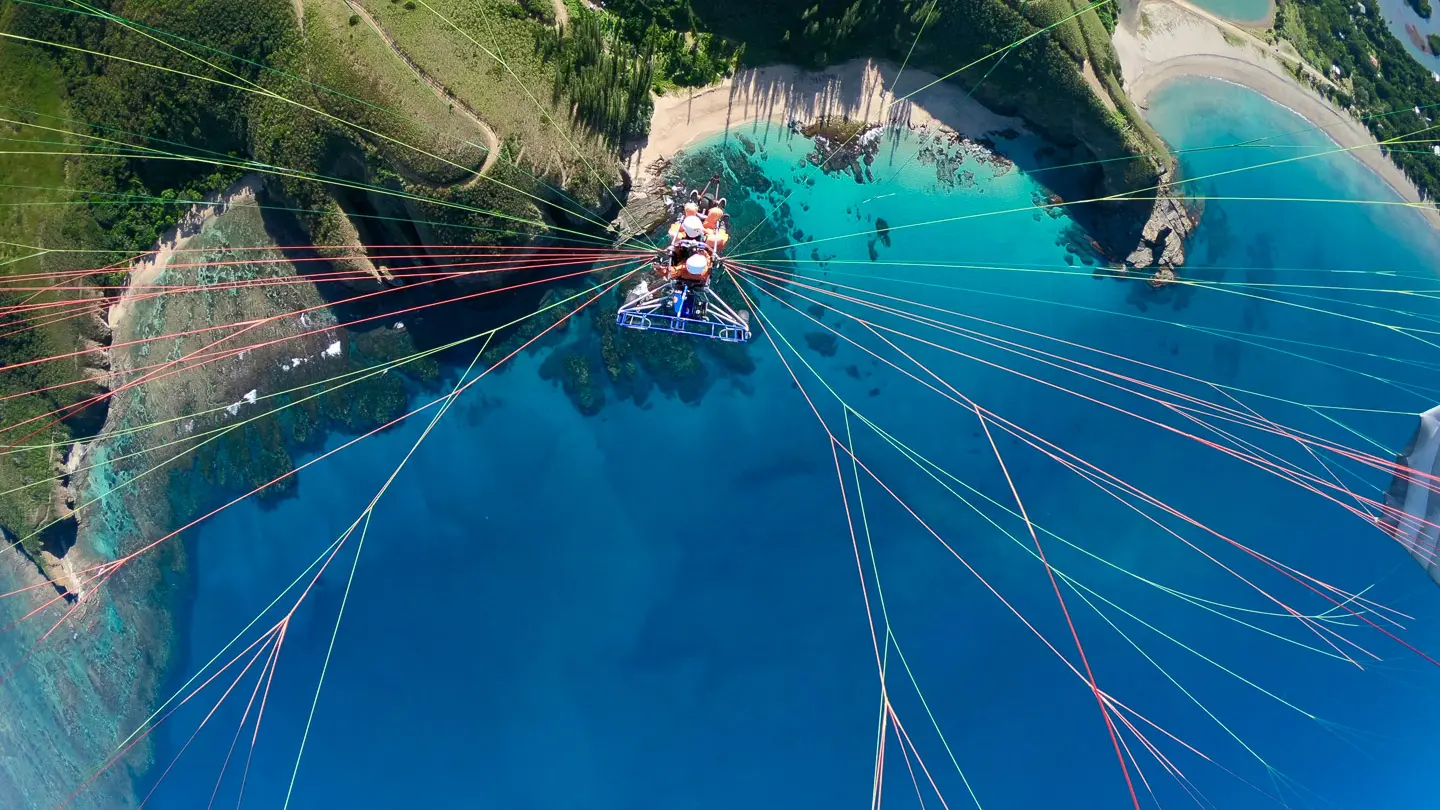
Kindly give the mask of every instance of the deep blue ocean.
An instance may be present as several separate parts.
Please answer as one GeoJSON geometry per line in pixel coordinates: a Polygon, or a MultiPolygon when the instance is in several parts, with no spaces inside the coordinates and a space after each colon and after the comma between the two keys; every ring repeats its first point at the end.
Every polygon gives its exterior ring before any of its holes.
{"type": "MultiPolygon", "coordinates": [[[[769,341],[756,330],[753,375],[717,382],[699,404],[613,402],[587,419],[527,356],[466,392],[418,451],[373,514],[290,806],[298,808],[621,808],[858,807],[871,799],[881,692],[856,553],[883,641],[880,595],[896,643],[887,652],[888,695],[925,768],[887,732],[884,804],[919,807],[910,773],[933,808],[932,777],[950,808],[1129,807],[1125,783],[1093,692],[882,487],[840,453],[849,521],[829,439],[769,341]]],[[[1183,170],[1210,199],[1184,275],[1201,286],[1148,295],[1138,282],[1097,279],[1064,248],[1067,220],[1034,213],[980,214],[1031,205],[1037,186],[1027,175],[972,165],[974,187],[940,185],[909,134],[880,153],[872,184],[821,176],[790,199],[796,227],[809,237],[788,265],[765,253],[749,260],[985,319],[929,312],[991,337],[988,342],[871,314],[877,322],[969,355],[882,333],[973,402],[1136,485],[1230,538],[1327,582],[1409,613],[1405,641],[1440,652],[1440,592],[1402,550],[1336,504],[1214,450],[1036,379],[1223,441],[1173,412],[996,346],[999,337],[1257,413],[1386,458],[1409,438],[1415,412],[1434,403],[1434,345],[1376,323],[1435,329],[1434,299],[1368,289],[1435,290],[1440,241],[1415,213],[1394,206],[1233,200],[1253,196],[1392,201],[1396,195],[1353,160],[1335,148],[1291,113],[1238,86],[1185,79],[1154,96],[1150,116],[1173,147],[1191,150],[1271,137],[1251,147],[1185,153],[1183,170]],[[1192,375],[1187,381],[1073,345],[1124,355],[1192,375]],[[890,245],[875,244],[877,218],[888,223],[890,245]]],[[[991,424],[1002,457],[1053,565],[1092,591],[1093,609],[1070,588],[1065,600],[1100,688],[1196,750],[1126,714],[1205,799],[1225,808],[1309,807],[1411,808],[1431,805],[1440,671],[1340,610],[1327,625],[1384,660],[1287,618],[1257,587],[1312,615],[1332,604],[1197,527],[1147,507],[1153,521],[991,424]],[[1268,636],[1137,579],[1227,606],[1213,610],[1257,624],[1268,636]],[[1345,662],[1325,638],[1366,665],[1345,662]]],[[[831,353],[823,328],[751,287],[819,414],[844,442],[846,400],[856,456],[1078,667],[1075,645],[1023,522],[1004,511],[1016,502],[975,414],[841,338],[831,353]],[[863,424],[866,419],[954,476],[948,484],[982,509],[977,514],[863,424]]],[[[354,520],[424,428],[425,416],[302,472],[298,497],[267,511],[244,503],[208,522],[193,541],[196,590],[180,657],[191,669],[212,656],[354,520]]],[[[350,566],[346,551],[294,618],[270,693],[244,796],[246,807],[282,805],[350,566]]],[[[148,807],[189,809],[208,803],[254,674],[193,742],[148,807]]],[[[1192,799],[1124,727],[1141,802],[1183,807],[1192,799]]],[[[212,690],[165,725],[153,778],[179,750],[218,695],[212,690]]],[[[804,146],[774,128],[763,139],[766,174],[791,187],[804,146]]],[[[820,320],[940,389],[950,390],[855,323],[825,312],[820,320]]],[[[1293,442],[1211,422],[1325,476],[1293,442]]],[[[1327,458],[1345,485],[1374,498],[1385,476],[1327,458]]],[[[233,806],[250,731],[245,731],[215,806],[233,806]]]]}

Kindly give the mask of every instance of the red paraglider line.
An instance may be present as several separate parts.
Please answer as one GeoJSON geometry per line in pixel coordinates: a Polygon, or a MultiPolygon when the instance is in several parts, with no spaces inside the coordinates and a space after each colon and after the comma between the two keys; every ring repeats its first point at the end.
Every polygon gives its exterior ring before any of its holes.
{"type": "Polygon", "coordinates": [[[237,810],[243,802],[244,793],[248,783],[248,776],[252,764],[254,751],[275,672],[278,667],[279,652],[288,631],[288,616],[281,624],[281,628],[275,649],[275,662],[271,667],[266,680],[265,688],[257,715],[237,797],[237,810]]]}
{"type": "MultiPolygon", "coordinates": [[[[190,522],[178,529],[118,559],[86,570],[102,572],[101,584],[129,561],[234,504],[364,439],[383,431],[432,406],[453,398],[476,383],[591,304],[631,274],[627,273],[608,282],[567,316],[546,327],[514,349],[473,379],[446,395],[416,408],[317,457],[190,522]]],[[[113,756],[110,761],[71,794],[56,810],[61,810],[104,774],[128,752],[190,699],[253,648],[272,635],[278,633],[276,656],[294,609],[288,615],[209,678],[147,729],[113,756]]],[[[252,738],[250,753],[252,757],[275,669],[272,665],[252,738]]],[[[24,662],[55,629],[69,619],[80,606],[78,601],[56,625],[35,643],[16,666],[24,662]]],[[[242,800],[250,763],[247,757],[246,774],[240,787],[242,800]]],[[[339,545],[331,551],[330,560],[339,550],[339,545]]]]}
{"type": "MultiPolygon", "coordinates": [[[[483,380],[487,375],[566,322],[569,317],[556,321],[525,341],[477,376],[449,394],[421,405],[387,422],[353,438],[256,487],[155,540],[143,545],[136,550],[114,560],[86,569],[78,573],[101,572],[100,583],[74,604],[53,628],[38,640],[26,654],[26,659],[56,629],[62,624],[117,571],[134,559],[188,530],[216,514],[279,482],[298,474],[305,469],[444,401],[452,398],[483,380]]],[[[592,296],[570,313],[571,318],[629,276],[628,273],[608,282],[592,296]]]]}
{"type": "MultiPolygon", "coordinates": [[[[1176,391],[1113,371],[1090,365],[1074,359],[937,320],[838,293],[816,286],[794,281],[793,277],[783,279],[744,264],[736,263],[745,274],[760,276],[776,283],[791,284],[915,321],[955,334],[960,334],[987,345],[1017,354],[1039,362],[1047,362],[1010,347],[1015,347],[1112,377],[1220,411],[1221,416],[1256,429],[1272,432],[1294,441],[1316,446],[1371,466],[1381,465],[1397,475],[1403,472],[1420,474],[1438,484],[1422,484],[1440,494],[1440,476],[1420,472],[1388,460],[1353,450],[1302,432],[1280,426],[1270,420],[1254,417],[1236,409],[1176,391]]],[[[1095,348],[969,315],[877,293],[869,294],[904,302],[1036,336],[1179,376],[1184,379],[1213,386],[1211,382],[1095,348]]],[[[1065,370],[1172,408],[1176,406],[1104,380],[1100,380],[1072,369],[1061,367],[1065,370]]],[[[987,362],[884,326],[882,328],[941,349],[959,354],[982,363],[987,362]]],[[[870,323],[852,314],[828,306],[805,296],[799,295],[806,300],[863,323],[870,323]]],[[[1017,374],[1021,373],[1002,366],[997,366],[1017,374]]]]}
{"type": "MultiPolygon", "coordinates": [[[[210,362],[236,356],[267,344],[255,344],[220,350],[216,352],[196,354],[191,359],[207,361],[205,363],[195,363],[179,369],[175,373],[195,369],[210,362]]],[[[21,392],[0,396],[0,402],[10,399],[73,386],[95,382],[92,377],[83,377],[79,379],[21,392]]],[[[352,325],[362,321],[347,321],[290,336],[281,340],[291,340],[338,328],[352,325]]],[[[113,374],[133,374],[169,366],[173,361],[161,361],[153,364],[137,367],[113,374]]],[[[516,290],[534,282],[530,282],[504,286],[487,292],[496,293],[516,290]]],[[[462,300],[461,296],[441,300],[422,306],[438,306],[462,300]]],[[[402,314],[409,310],[398,310],[364,320],[387,318],[402,314]]],[[[569,277],[574,274],[546,278],[546,280],[557,280],[569,277]]],[[[608,265],[598,269],[606,269],[624,263],[622,259],[615,264],[608,265]]],[[[470,271],[453,273],[453,277],[469,275],[470,271]]],[[[159,375],[156,379],[162,378],[168,375],[159,375]]],[[[158,340],[167,336],[149,339],[158,340]]]]}
{"type": "Polygon", "coordinates": [[[258,645],[265,643],[280,629],[278,624],[259,637],[188,694],[162,716],[112,756],[105,765],[71,793],[55,810],[63,810],[91,785],[118,763],[126,754],[147,737],[191,699],[258,645]]]}
{"type": "MultiPolygon", "coordinates": [[[[141,810],[146,805],[174,767],[183,756],[200,732],[219,709],[265,649],[263,647],[254,653],[250,660],[217,700],[173,758],[139,804],[136,810],[141,810]]],[[[272,656],[276,646],[272,646],[272,656]]],[[[267,656],[267,667],[270,660],[267,656]]]]}
{"type": "MultiPolygon", "coordinates": [[[[798,293],[791,291],[793,295],[863,324],[872,331],[879,329],[909,338],[923,344],[1021,377],[1072,395],[1076,397],[1124,414],[1172,433],[1185,437],[1230,456],[1237,458],[1263,470],[1275,474],[1274,465],[1266,460],[1253,458],[1245,454],[1145,416],[1136,413],[1119,406],[1073,390],[1053,382],[1039,378],[994,362],[982,359],[953,348],[940,344],[888,327],[881,326],[798,293]]],[[[793,305],[776,296],[781,303],[829,331],[903,372],[891,361],[878,355],[810,315],[801,311],[793,305]]],[[[1311,486],[1304,487],[1337,504],[1371,523],[1368,515],[1334,497],[1311,486]]],[[[1177,406],[1131,391],[1136,394],[1173,410],[1177,406]]],[[[1306,477],[1328,488],[1336,488],[1333,484],[1317,477],[1306,475],[1306,477]]],[[[1378,508],[1394,513],[1399,511],[1374,501],[1378,508]]],[[[939,393],[945,394],[927,383],[921,382],[939,393]]],[[[1282,479],[1294,482],[1289,476],[1281,475],[1282,479]]]]}
{"type": "MultiPolygon", "coordinates": [[[[946,542],[912,509],[852,452],[848,448],[844,448],[847,454],[924,528],[954,556],[1033,633],[1079,677],[1096,691],[1093,682],[1072,665],[1047,638],[1042,634],[992,586],[989,582],[946,542]]],[[[762,324],[762,330],[780,358],[795,384],[805,398],[832,443],[832,449],[837,446],[844,447],[825,422],[807,391],[777,345],[762,324]]],[[[753,301],[737,284],[736,286],[753,311],[760,311],[753,301]]],[[[1122,758],[1120,763],[1128,786],[1130,782],[1128,769],[1122,758]]],[[[1132,785],[1129,790],[1137,810],[1138,801],[1132,785]]],[[[1102,712],[1106,712],[1102,704],[1102,712]]],[[[1106,713],[1108,729],[1108,714],[1106,713]]],[[[1111,734],[1113,740],[1113,728],[1111,734]]],[[[1117,757],[1119,753],[1117,745],[1117,757]]]]}
{"type": "MultiPolygon", "coordinates": [[[[563,266],[575,263],[567,259],[551,261],[498,270],[468,270],[458,271],[435,278],[400,287],[390,287],[345,298],[338,301],[285,312],[259,319],[216,325],[197,329],[111,344],[105,348],[110,350],[167,339],[237,327],[250,328],[284,318],[296,316],[402,290],[410,290],[442,280],[500,272],[514,272],[563,266]]],[[[84,349],[7,365],[0,369],[0,373],[34,365],[95,353],[101,349],[84,349]]],[[[451,298],[430,304],[448,303],[466,298],[474,295],[451,298]]],[[[372,318],[388,317],[410,310],[401,310],[372,318]]],[[[617,266],[630,259],[615,260],[611,266],[617,266]]],[[[224,340],[235,335],[230,335],[220,339],[224,340]]],[[[186,358],[182,358],[174,362],[181,362],[186,358]]],[[[422,308],[426,305],[411,308],[422,308]]],[[[456,266],[472,266],[465,264],[456,266]]]]}
{"type": "MultiPolygon", "coordinates": [[[[950,400],[963,407],[967,407],[967,409],[971,407],[971,403],[964,402],[959,398],[957,398],[958,392],[954,393],[955,394],[945,392],[938,388],[933,384],[926,381],[916,376],[912,373],[896,364],[888,358],[883,357],[875,352],[871,349],[858,343],[846,335],[840,333],[827,325],[824,324],[815,319],[810,317],[804,313],[800,313],[814,322],[829,330],[834,334],[844,339],[848,342],[879,360],[894,368],[922,385],[930,389],[936,393],[950,400]]],[[[860,321],[868,327],[872,329],[870,330],[898,352],[905,356],[909,360],[931,375],[941,382],[945,384],[953,390],[953,387],[949,386],[948,383],[944,383],[944,380],[927,367],[917,361],[898,347],[892,342],[874,332],[873,328],[871,328],[869,323],[870,322],[860,321]]],[[[798,309],[788,302],[776,297],[778,301],[787,307],[799,313],[798,309]]],[[[989,411],[986,411],[986,413],[997,419],[997,425],[1001,422],[1013,425],[1006,420],[1001,419],[996,415],[989,411]]],[[[1060,389],[1060,390],[1069,392],[1069,390],[1057,385],[1047,382],[1046,384],[1060,389]]],[[[830,309],[848,317],[855,318],[847,313],[837,310],[832,309],[834,308],[826,307],[830,309]]],[[[1022,428],[1018,428],[1018,426],[1013,426],[1018,430],[1025,431],[1023,432],[1030,433],[1022,428]]],[[[999,367],[1008,371],[1004,366],[999,367]]],[[[1128,413],[1122,409],[1117,409],[1123,412],[1128,413]]],[[[821,306],[826,306],[827,305],[816,303],[821,306]]],[[[797,294],[800,298],[805,296],[797,294]]],[[[1028,434],[1033,436],[1035,434],[1028,434]]],[[[1045,382],[1044,380],[1039,382],[1045,382]]],[[[772,292],[772,297],[774,297],[772,292]]],[[[1048,444],[1052,443],[1046,442],[1048,444]]],[[[1078,456],[1076,456],[1077,460],[1078,456]]]]}
{"type": "MultiPolygon", "coordinates": [[[[926,810],[924,798],[907,750],[907,743],[911,750],[914,750],[913,742],[909,741],[908,736],[902,736],[902,728],[897,720],[892,706],[887,701],[886,706],[888,717],[895,731],[897,738],[901,743],[902,756],[908,771],[921,810],[926,810]]],[[[937,788],[935,793],[940,799],[942,805],[948,810],[948,806],[937,788]]],[[[916,760],[920,756],[918,750],[915,750],[916,760]]],[[[932,779],[931,784],[933,790],[935,786],[932,779]]]]}
{"type": "MultiPolygon", "coordinates": [[[[459,296],[442,301],[418,305],[382,315],[369,316],[344,323],[318,328],[304,333],[254,344],[247,348],[257,348],[283,342],[311,334],[330,331],[338,327],[393,317],[400,314],[513,289],[591,273],[600,268],[588,268],[578,272],[540,279],[507,287],[459,296]]],[[[68,412],[0,449],[9,450],[89,406],[109,398],[122,391],[157,377],[152,373],[85,400],[19,422],[0,430],[4,433],[26,424],[63,412],[68,412]]],[[[186,361],[222,342],[269,322],[332,306],[331,304],[323,304],[296,311],[288,312],[249,322],[243,329],[229,334],[167,364],[166,368],[186,361]]],[[[397,287],[353,297],[336,303],[344,303],[386,293],[397,287]]],[[[169,373],[176,373],[196,367],[188,365],[169,373]]],[[[618,266],[628,259],[610,266],[618,266]]],[[[499,271],[475,271],[481,273],[499,271]]]]}
{"type": "MultiPolygon", "coordinates": [[[[1027,628],[1041,640],[1051,651],[1065,663],[1076,676],[1084,680],[1084,677],[1074,665],[1070,663],[1048,639],[1042,634],[1021,614],[982,577],[969,564],[964,558],[960,555],[932,529],[929,526],[924,520],[919,517],[917,513],[910,507],[873,472],[851,452],[851,457],[855,459],[856,463],[862,468],[866,470],[867,474],[884,488],[908,513],[938,541],[958,560],[983,584],[1018,618],[1025,624],[1027,628]]],[[[1132,709],[1122,702],[1117,700],[1112,696],[1107,693],[1101,692],[1107,704],[1118,706],[1132,713],[1138,718],[1143,720],[1149,725],[1155,728],[1182,745],[1193,753],[1200,756],[1208,762],[1212,763],[1240,781],[1268,798],[1275,800],[1270,794],[1237,774],[1196,749],[1170,732],[1161,727],[1141,714],[1132,709]]],[[[1263,561],[1268,561],[1268,558],[1243,546],[1211,529],[1181,514],[1161,503],[1160,506],[1185,519],[1191,523],[1205,529],[1206,531],[1223,539],[1227,542],[1244,550],[1252,556],[1263,561]]],[[[1368,621],[1368,620],[1345,607],[1344,605],[1340,605],[1314,589],[1307,585],[1306,587],[1320,595],[1331,603],[1343,608],[1372,626],[1394,639],[1400,643],[1428,660],[1432,660],[1422,652],[1416,649],[1412,646],[1395,637],[1390,633],[1368,621]]],[[[818,418],[819,416],[818,411],[815,407],[804,387],[800,382],[787,362],[785,362],[782,354],[782,361],[786,367],[797,386],[810,404],[813,412],[814,410],[818,418]]],[[[753,311],[759,311],[752,299],[741,289],[740,292],[750,306],[753,311]]],[[[997,415],[987,411],[986,413],[996,420],[998,425],[1005,427],[1005,423],[1012,424],[997,415]]],[[[865,347],[855,344],[864,350],[893,366],[895,365],[884,358],[880,357],[865,347]]],[[[1075,458],[1093,469],[1094,465],[1077,458],[1071,452],[1060,450],[1075,458]]],[[[827,433],[830,433],[829,429],[825,426],[824,419],[819,419],[827,433]]],[[[1339,593],[1344,593],[1344,592],[1331,586],[1326,586],[1339,593]]],[[[896,366],[895,367],[913,378],[913,375],[896,366]]],[[[1095,467],[1101,473],[1114,479],[1114,477],[1095,467]]],[[[1039,440],[1054,447],[1053,443],[1047,442],[1040,438],[1039,440]]],[[[832,441],[838,442],[831,433],[832,441]]],[[[919,381],[933,389],[933,387],[915,378],[919,381]]],[[[775,346],[773,339],[770,339],[772,346],[775,346]]],[[[938,393],[944,393],[935,388],[938,393]]],[[[1017,429],[1023,431],[1023,429],[1013,426],[1017,429]]],[[[778,346],[776,346],[777,353],[779,353],[778,346]]],[[[840,335],[848,340],[848,337],[840,335]]],[[[1290,578],[1300,581],[1294,577],[1290,578]]],[[[792,310],[795,307],[791,306],[792,310]]],[[[854,340],[849,342],[854,343],[854,340]]],[[[785,303],[782,299],[782,303],[785,303]]]]}
{"type": "MultiPolygon", "coordinates": [[[[382,281],[382,277],[366,272],[346,271],[342,272],[301,275],[293,274],[207,283],[160,285],[125,285],[114,287],[84,287],[72,289],[129,291],[128,304],[148,300],[167,295],[201,292],[210,293],[305,284],[382,281]]],[[[4,325],[14,326],[30,323],[28,327],[0,334],[4,337],[86,314],[93,308],[105,308],[117,302],[113,295],[98,299],[94,295],[0,308],[0,315],[11,317],[29,314],[4,325]],[[36,321],[56,314],[55,319],[41,323],[36,321]]],[[[489,254],[473,254],[486,260],[437,263],[407,271],[389,271],[388,278],[398,280],[435,279],[452,278],[463,274],[432,272],[443,268],[491,266],[513,264],[518,257],[489,254]]],[[[615,252],[593,251],[564,256],[565,261],[577,263],[629,258],[615,252]]],[[[543,255],[536,258],[535,265],[541,260],[555,262],[557,257],[543,255]]],[[[513,267],[517,272],[532,268],[530,264],[518,264],[513,267]]],[[[229,262],[215,262],[216,266],[229,266],[229,262]]]]}
{"type": "MultiPolygon", "coordinates": [[[[402,270],[424,270],[431,259],[486,257],[504,258],[504,251],[550,255],[604,254],[634,258],[641,254],[637,251],[613,248],[598,244],[591,246],[560,247],[532,246],[476,246],[468,251],[462,246],[433,246],[435,250],[426,250],[424,246],[406,246],[415,252],[377,255],[369,250],[350,246],[349,253],[309,256],[277,256],[255,259],[219,259],[196,262],[167,262],[163,270],[236,267],[276,264],[300,265],[307,263],[366,259],[376,261],[420,260],[426,263],[402,268],[391,268],[391,272],[402,270]]],[[[56,279],[61,283],[113,270],[86,269],[56,273],[15,274],[0,279],[0,292],[34,290],[112,290],[157,288],[169,285],[105,285],[85,284],[65,287],[45,286],[27,287],[15,282],[40,282],[56,279]]],[[[169,252],[174,253],[188,252],[225,253],[251,250],[288,251],[298,248],[276,245],[268,246],[209,248],[169,252]]],[[[374,278],[371,272],[356,270],[334,270],[313,274],[297,274],[308,278],[342,275],[374,278]]],[[[144,256],[157,255],[150,253],[129,261],[131,265],[145,261],[144,256]]]]}
{"type": "MultiPolygon", "coordinates": [[[[393,260],[399,256],[373,255],[372,250],[395,250],[412,251],[433,249],[439,253],[471,250],[482,251],[512,251],[560,253],[567,251],[607,250],[637,258],[650,255],[649,251],[621,248],[607,248],[599,242],[593,245],[557,246],[474,244],[441,244],[373,245],[357,246],[353,244],[324,246],[293,245],[228,246],[223,249],[227,252],[279,250],[349,251],[343,255],[314,257],[327,260],[340,260],[350,258],[369,258],[375,260],[393,260]]],[[[6,276],[0,283],[0,291],[4,291],[6,283],[17,280],[72,279],[113,272],[130,273],[132,265],[162,253],[179,254],[212,252],[214,248],[180,248],[171,250],[157,249],[132,254],[128,258],[97,268],[55,272],[39,272],[6,276]]],[[[312,257],[298,257],[299,260],[310,260],[312,257]]]]}
{"type": "Polygon", "coordinates": [[[217,797],[236,746],[248,719],[261,686],[265,679],[266,672],[274,662],[278,646],[272,646],[269,658],[256,681],[228,750],[206,809],[211,810],[217,797]]]}
{"type": "MultiPolygon", "coordinates": [[[[1265,425],[1276,426],[1271,420],[1256,419],[1240,411],[1215,403],[1165,388],[1154,384],[1128,377],[1120,373],[1082,363],[1078,361],[1028,346],[981,333],[931,318],[910,313],[841,294],[823,288],[801,283],[788,279],[780,279],[751,266],[735,263],[748,274],[762,276],[772,281],[781,282],[809,289],[922,323],[953,333],[962,334],[984,343],[991,341],[1002,344],[999,348],[1009,351],[1015,351],[1004,346],[1018,346],[1026,350],[1050,357],[1146,387],[1164,392],[1183,399],[1221,411],[1222,417],[1259,429],[1275,432],[1292,440],[1307,443],[1374,467],[1378,465],[1396,474],[1410,472],[1417,473],[1440,483],[1440,476],[1420,472],[1368,454],[1360,454],[1357,458],[1353,449],[1338,445],[1334,445],[1318,437],[1291,429],[1279,428],[1273,431],[1265,425]]],[[[1002,324],[996,324],[1001,326],[1098,353],[1168,372],[1189,380],[1213,386],[1213,383],[1176,372],[1087,346],[1002,324]]],[[[980,320],[986,323],[995,323],[977,317],[892,296],[887,296],[877,293],[870,294],[904,302],[974,320],[980,320]]],[[[1422,484],[1439,493],[1440,488],[1433,484],[1422,484]]],[[[857,317],[839,310],[834,310],[852,319],[857,317]]],[[[1120,389],[1139,396],[1145,395],[1122,388],[1120,389]]],[[[1020,353],[1029,359],[1037,360],[1037,358],[1020,353]]],[[[1078,374],[1073,369],[1065,369],[1078,374]]],[[[992,342],[985,344],[995,346],[992,342]]],[[[834,285],[842,287],[846,285],[834,285]]]]}
{"type": "Polygon", "coordinates": [[[1101,698],[1094,674],[1057,580],[1028,514],[1027,510],[1000,451],[991,434],[984,413],[972,400],[971,405],[974,409],[1019,508],[1022,518],[1035,545],[1067,624],[1098,706],[1101,712],[1135,809],[1140,810],[1138,796],[1120,748],[1118,735],[1109,712],[1101,698]]]}

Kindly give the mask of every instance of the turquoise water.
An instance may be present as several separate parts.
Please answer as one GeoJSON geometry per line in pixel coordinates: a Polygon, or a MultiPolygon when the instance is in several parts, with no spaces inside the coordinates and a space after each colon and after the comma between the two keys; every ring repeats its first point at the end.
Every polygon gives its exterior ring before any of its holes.
{"type": "Polygon", "coordinates": [[[1269,17],[1274,0],[1197,0],[1196,5],[1232,21],[1243,23],[1259,23],[1264,21],[1269,17]]]}
{"type": "MultiPolygon", "coordinates": [[[[754,374],[713,385],[701,403],[614,404],[588,419],[537,373],[537,355],[473,388],[426,441],[374,512],[290,806],[295,807],[718,808],[855,806],[871,794],[880,691],[856,556],[871,575],[868,527],[880,576],[864,588],[877,623],[885,613],[924,703],[890,647],[889,697],[926,767],[912,762],[919,786],[934,780],[950,807],[1008,808],[1128,806],[1124,783],[1092,692],[879,484],[855,485],[769,341],[756,334],[754,374]]],[[[1440,244],[1411,212],[1376,206],[1210,200],[1186,276],[1222,286],[1152,295],[1133,283],[1097,279],[1064,248],[1066,221],[1025,211],[1039,189],[1026,176],[966,162],[974,187],[941,186],[909,135],[875,162],[875,185],[821,176],[790,199],[795,226],[807,236],[796,271],[988,319],[956,322],[992,337],[990,344],[871,314],[874,322],[964,351],[970,359],[885,333],[963,395],[1276,559],[1410,613],[1406,641],[1440,649],[1440,594],[1401,550],[1332,503],[1134,418],[1001,369],[1003,365],[1215,438],[1164,409],[996,347],[997,336],[1214,399],[1216,389],[1015,331],[1020,328],[1173,368],[1220,385],[1266,417],[1372,451],[1404,444],[1414,419],[1365,411],[1329,411],[1354,433],[1286,401],[1411,412],[1432,403],[1432,371],[1404,361],[1433,358],[1433,348],[1367,321],[1428,325],[1426,300],[1363,291],[1371,286],[1431,286],[1440,244]],[[877,242],[876,220],[888,222],[890,246],[877,242]]],[[[1336,626],[1385,660],[1364,670],[1219,618],[1042,534],[1050,562],[1115,604],[1091,600],[1152,658],[1144,657],[1072,591],[1065,598],[1100,687],[1246,780],[1242,781],[1134,720],[1209,800],[1228,808],[1274,806],[1266,790],[1295,805],[1319,795],[1341,807],[1417,807],[1430,800],[1429,744],[1440,721],[1434,670],[1375,632],[1336,626]],[[1274,694],[1269,698],[1121,613],[1122,608],[1274,694]],[[1277,702],[1278,697],[1326,720],[1325,725],[1277,702]]],[[[752,288],[762,311],[799,352],[785,355],[831,431],[846,437],[844,414],[806,363],[853,408],[981,493],[1011,507],[1010,475],[1031,519],[1087,551],[1172,588],[1258,612],[1276,606],[1166,532],[1176,532],[1263,588],[1312,613],[1329,604],[1178,518],[1147,519],[992,425],[1005,472],[972,413],[841,339],[831,354],[820,327],[752,288]]],[[[196,594],[183,641],[192,667],[210,657],[354,520],[424,427],[409,423],[303,472],[298,497],[267,511],[244,503],[209,522],[193,540],[196,594]]],[[[1080,665],[1045,569],[1030,556],[1025,523],[991,506],[978,517],[851,416],[856,455],[1066,657],[1080,665]]],[[[350,565],[344,553],[291,621],[244,792],[249,806],[279,806],[285,795],[350,565]]],[[[1345,156],[1293,159],[1334,148],[1312,131],[1249,148],[1191,153],[1184,165],[1208,197],[1394,198],[1382,184],[1345,156]]],[[[1151,103],[1157,127],[1178,148],[1212,147],[1305,128],[1292,114],[1239,87],[1193,79],[1168,86],[1151,103]]],[[[196,737],[149,807],[194,808],[210,798],[254,676],[196,737]]],[[[219,691],[188,704],[161,733],[158,775],[208,712],[219,691]]],[[[886,806],[919,806],[900,744],[891,732],[886,748],[886,806]]],[[[803,146],[772,131],[760,157],[770,178],[792,188],[803,146]]],[[[1147,785],[1166,805],[1190,799],[1124,731],[1147,785]]],[[[838,329],[939,388],[950,391],[852,321],[838,329]]],[[[1289,621],[1260,617],[1265,628],[1331,653],[1324,641],[1289,621]]],[[[218,795],[233,802],[250,736],[246,731],[218,795]]],[[[1358,492],[1386,481],[1331,463],[1358,492]]],[[[1265,449],[1296,459],[1293,443],[1244,434],[1265,449]]]]}

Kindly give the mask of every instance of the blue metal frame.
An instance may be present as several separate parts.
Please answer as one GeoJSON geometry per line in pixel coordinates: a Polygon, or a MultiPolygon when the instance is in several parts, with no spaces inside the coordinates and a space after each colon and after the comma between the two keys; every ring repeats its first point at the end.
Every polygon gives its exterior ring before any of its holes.
{"type": "Polygon", "coordinates": [[[726,342],[745,343],[751,336],[748,330],[722,323],[654,312],[648,313],[622,311],[617,314],[617,325],[631,329],[662,331],[717,339],[726,342]]]}

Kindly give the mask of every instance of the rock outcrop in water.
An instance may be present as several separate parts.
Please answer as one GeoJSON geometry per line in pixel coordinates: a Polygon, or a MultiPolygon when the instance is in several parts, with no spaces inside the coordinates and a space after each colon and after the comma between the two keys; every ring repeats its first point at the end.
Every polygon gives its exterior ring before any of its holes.
{"type": "Polygon", "coordinates": [[[1168,176],[1156,196],[1153,211],[1141,230],[1139,243],[1123,262],[1128,271],[1150,273],[1151,285],[1158,288],[1175,280],[1177,269],[1185,263],[1185,243],[1193,234],[1199,222],[1199,209],[1195,208],[1175,191],[1168,176]]]}
{"type": "Polygon", "coordinates": [[[814,149],[806,158],[807,162],[828,174],[849,173],[858,183],[873,179],[868,170],[878,152],[884,128],[878,124],[835,117],[822,117],[810,123],[791,122],[791,129],[812,139],[814,149]]]}

